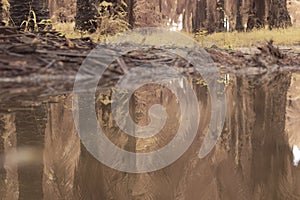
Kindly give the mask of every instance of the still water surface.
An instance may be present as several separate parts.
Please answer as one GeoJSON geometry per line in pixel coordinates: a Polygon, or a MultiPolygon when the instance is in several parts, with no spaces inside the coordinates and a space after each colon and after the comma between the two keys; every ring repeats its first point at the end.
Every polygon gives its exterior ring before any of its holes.
{"type": "MultiPolygon", "coordinates": [[[[298,147],[300,148],[300,73],[273,72],[267,76],[225,75],[227,105],[226,120],[221,137],[212,152],[205,158],[199,160],[198,153],[209,124],[210,108],[210,99],[206,86],[200,82],[192,82],[198,98],[201,117],[197,136],[193,144],[183,156],[170,166],[155,172],[138,174],[120,172],[105,166],[95,159],[82,144],[75,127],[72,111],[72,93],[68,85],[59,92],[53,88],[30,85],[23,89],[24,85],[14,85],[14,88],[2,86],[0,98],[0,199],[9,200],[37,200],[41,199],[50,200],[78,199],[89,200],[207,200],[254,200],[258,199],[271,200],[281,199],[294,200],[300,199],[300,169],[297,165],[300,158],[298,147]]],[[[159,135],[146,140],[136,139],[120,132],[112,118],[109,100],[110,92],[104,92],[98,100],[96,107],[99,121],[109,139],[124,150],[135,152],[148,152],[161,147],[168,143],[176,133],[178,126],[178,103],[169,91],[151,85],[139,89],[133,98],[130,109],[131,115],[135,122],[141,125],[148,124],[147,110],[151,104],[160,103],[165,106],[170,117],[159,135]]]]}

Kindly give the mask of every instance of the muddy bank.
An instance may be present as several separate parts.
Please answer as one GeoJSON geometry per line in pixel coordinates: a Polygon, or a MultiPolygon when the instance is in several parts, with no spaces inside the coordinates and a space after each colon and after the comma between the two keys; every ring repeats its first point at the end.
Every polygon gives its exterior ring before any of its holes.
{"type": "MultiPolygon", "coordinates": [[[[17,28],[7,27],[0,27],[0,82],[31,82],[43,80],[53,80],[57,81],[62,78],[65,81],[73,79],[83,61],[92,49],[98,45],[92,42],[90,38],[74,39],[70,39],[63,36],[59,33],[55,31],[51,31],[35,33],[23,32],[17,28]]],[[[211,48],[206,49],[219,68],[228,72],[240,72],[249,71],[253,73],[260,73],[278,68],[278,70],[296,70],[300,65],[300,51],[294,48],[285,48],[280,50],[273,46],[271,41],[264,46],[258,47],[256,51],[251,50],[249,51],[244,49],[238,50],[227,50],[221,49],[215,46],[211,48]]]]}
{"type": "Polygon", "coordinates": [[[47,78],[42,75],[47,75],[49,79],[54,78],[57,76],[69,76],[74,74],[88,53],[97,45],[88,38],[82,39],[69,39],[63,36],[59,33],[55,31],[49,31],[34,33],[20,31],[18,28],[4,27],[0,27],[0,73],[1,79],[12,77],[16,78],[17,77],[38,78],[37,76],[47,78]]]}

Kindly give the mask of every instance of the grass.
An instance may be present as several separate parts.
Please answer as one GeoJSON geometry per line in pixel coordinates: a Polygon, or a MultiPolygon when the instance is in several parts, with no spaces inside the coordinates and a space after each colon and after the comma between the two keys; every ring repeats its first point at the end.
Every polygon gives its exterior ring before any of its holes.
{"type": "Polygon", "coordinates": [[[109,38],[110,36],[105,35],[105,36],[100,34],[99,31],[96,31],[96,32],[92,34],[87,32],[87,31],[82,32],[84,31],[75,30],[75,22],[67,23],[54,22],[52,25],[55,30],[61,33],[67,37],[68,38],[82,38],[87,37],[91,38],[94,42],[103,42],[104,40],[109,38]]]}
{"type": "Polygon", "coordinates": [[[99,40],[99,36],[97,33],[91,34],[86,31],[83,31],[75,30],[75,22],[62,23],[58,22],[53,22],[55,23],[52,23],[53,28],[57,31],[61,33],[67,37],[68,38],[77,38],[90,37],[93,41],[97,42],[99,40]]]}
{"type": "Polygon", "coordinates": [[[79,31],[75,31],[74,29],[75,25],[75,22],[63,23],[57,22],[53,22],[53,27],[56,31],[60,32],[68,38],[79,38],[83,36],[79,31]]]}
{"type": "MultiPolygon", "coordinates": [[[[287,46],[300,45],[300,28],[291,27],[287,29],[278,29],[270,31],[265,29],[255,30],[251,32],[236,32],[216,33],[209,35],[203,36],[205,35],[198,35],[196,38],[202,46],[207,47],[211,47],[213,44],[221,48],[228,48],[232,49],[240,47],[255,47],[264,44],[268,41],[272,39],[275,45],[283,46],[287,46]]],[[[75,23],[54,23],[53,26],[56,30],[66,35],[66,37],[70,38],[91,37],[95,41],[99,41],[99,33],[90,34],[77,31],[74,30],[75,23]]]]}
{"type": "Polygon", "coordinates": [[[199,36],[196,39],[206,47],[210,47],[214,44],[215,45],[222,48],[229,48],[248,47],[252,47],[264,44],[268,41],[272,39],[275,45],[283,46],[287,46],[300,45],[300,28],[292,28],[285,29],[267,30],[265,29],[255,30],[251,32],[247,32],[215,33],[210,35],[204,36],[199,36]]]}
{"type": "Polygon", "coordinates": [[[98,28],[95,33],[89,35],[88,31],[83,31],[75,30],[75,22],[71,23],[53,23],[53,28],[65,35],[66,37],[71,38],[90,37],[93,41],[98,42],[102,42],[108,39],[112,36],[129,29],[129,25],[126,19],[127,12],[124,10],[123,6],[128,7],[124,0],[121,0],[117,7],[114,7],[112,3],[104,1],[97,6],[96,7],[98,14],[96,21],[98,28]]]}

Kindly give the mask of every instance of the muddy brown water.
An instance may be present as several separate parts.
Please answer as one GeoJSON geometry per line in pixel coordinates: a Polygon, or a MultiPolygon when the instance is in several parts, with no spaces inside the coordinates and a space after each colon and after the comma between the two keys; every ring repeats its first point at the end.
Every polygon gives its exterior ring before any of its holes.
{"type": "MultiPolygon", "coordinates": [[[[223,200],[262,199],[271,200],[282,199],[295,200],[300,199],[300,169],[297,165],[298,154],[293,155],[293,146],[295,153],[300,145],[299,125],[300,113],[300,73],[274,71],[267,76],[240,74],[222,74],[225,78],[227,107],[225,124],[221,136],[213,150],[209,155],[202,159],[197,156],[209,123],[210,109],[209,93],[204,83],[193,83],[199,103],[201,118],[196,138],[190,148],[173,164],[155,172],[136,174],[121,172],[107,167],[93,157],[81,142],[74,125],[72,110],[72,84],[21,84],[4,83],[1,85],[0,102],[0,199],[11,200],[19,199],[30,200],[53,200],[72,199],[97,200],[101,199],[122,200],[223,200]]],[[[119,131],[113,121],[108,103],[101,101],[96,106],[99,122],[110,139],[118,146],[133,152],[154,150],[161,147],[170,141],[178,129],[178,104],[170,92],[155,86],[147,86],[137,91],[135,100],[131,107],[131,116],[143,126],[149,122],[147,115],[148,104],[159,103],[166,106],[169,116],[167,125],[158,136],[145,140],[136,140],[119,131]]],[[[102,94],[109,96],[109,92],[102,94]]]]}

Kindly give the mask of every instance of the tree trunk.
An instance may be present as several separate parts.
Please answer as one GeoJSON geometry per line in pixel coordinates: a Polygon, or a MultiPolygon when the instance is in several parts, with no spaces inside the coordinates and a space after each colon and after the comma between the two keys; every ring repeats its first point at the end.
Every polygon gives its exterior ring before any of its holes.
{"type": "Polygon", "coordinates": [[[267,17],[266,16],[266,2],[264,1],[258,0],[254,0],[253,2],[252,0],[251,7],[249,13],[248,23],[247,24],[247,28],[248,30],[252,30],[254,28],[262,28],[265,26],[267,17]]]}
{"type": "Polygon", "coordinates": [[[271,1],[268,5],[270,5],[268,13],[268,21],[269,27],[270,29],[275,28],[286,28],[292,25],[290,16],[287,9],[287,4],[286,0],[268,0],[271,1]]]}
{"type": "MultiPolygon", "coordinates": [[[[134,0],[126,0],[127,6],[127,10],[126,8],[128,15],[127,13],[128,18],[128,22],[132,29],[134,26],[135,21],[134,18],[134,9],[133,11],[135,2],[134,0]]],[[[161,13],[161,9],[160,7],[160,11],[161,13]]]]}
{"type": "MultiPolygon", "coordinates": [[[[76,23],[75,28],[79,30],[91,32],[92,33],[96,31],[98,27],[99,23],[98,18],[99,14],[97,8],[100,3],[104,2],[104,0],[77,0],[77,4],[76,15],[75,19],[76,23]]],[[[122,6],[120,2],[120,0],[106,0],[106,2],[112,3],[114,8],[112,9],[111,10],[111,14],[114,14],[114,12],[118,12],[121,10],[118,10],[118,6],[122,6]]],[[[133,7],[134,1],[132,0],[125,0],[126,3],[129,3],[129,8],[128,6],[127,10],[130,14],[129,19],[132,24],[133,22],[133,7]]]]}
{"type": "MultiPolygon", "coordinates": [[[[10,8],[11,24],[16,26],[20,26],[24,21],[28,20],[29,15],[31,10],[35,13],[36,17],[36,22],[38,23],[42,21],[50,18],[47,0],[10,0],[10,4],[11,6],[10,8]]],[[[31,19],[33,19],[34,18],[32,14],[30,15],[31,19]]]]}
{"type": "Polygon", "coordinates": [[[286,28],[291,25],[291,19],[288,12],[286,0],[263,0],[265,1],[257,0],[253,0],[252,5],[249,12],[250,14],[248,19],[247,28],[248,30],[252,30],[254,28],[258,28],[269,27],[270,29],[275,28],[286,28]]]}
{"type": "Polygon", "coordinates": [[[225,0],[218,0],[216,5],[217,7],[217,13],[216,11],[217,18],[216,27],[216,31],[219,32],[226,30],[224,25],[225,21],[224,22],[225,14],[224,8],[225,4],[225,0]]]}
{"type": "MultiPolygon", "coordinates": [[[[291,21],[290,17],[288,13],[286,0],[216,0],[199,0],[196,2],[196,6],[193,6],[194,11],[192,10],[185,9],[185,16],[190,16],[190,12],[194,12],[193,15],[193,30],[194,32],[198,31],[202,29],[206,29],[209,33],[229,30],[232,31],[236,30],[241,31],[246,30],[244,29],[251,30],[254,28],[262,28],[268,26],[270,29],[275,28],[285,28],[291,25],[291,21]]],[[[190,19],[186,18],[184,19],[188,21],[190,19]]]]}
{"type": "Polygon", "coordinates": [[[11,20],[11,24],[16,26],[20,26],[24,20],[27,20],[29,14],[30,6],[30,0],[22,0],[24,1],[18,0],[10,0],[11,8],[10,7],[11,20]]]}
{"type": "Polygon", "coordinates": [[[207,19],[206,12],[206,0],[199,0],[201,1],[197,1],[195,15],[193,18],[193,32],[196,32],[201,31],[202,28],[205,27],[206,19],[207,19]]]}
{"type": "Polygon", "coordinates": [[[2,6],[3,8],[2,0],[0,2],[0,24],[2,24],[3,17],[3,13],[2,6]]]}
{"type": "Polygon", "coordinates": [[[75,21],[76,23],[75,28],[79,30],[84,31],[95,32],[97,28],[97,10],[95,6],[100,2],[96,0],[77,0],[77,4],[75,21]]]}
{"type": "Polygon", "coordinates": [[[242,17],[241,9],[242,11],[242,0],[237,0],[237,5],[236,3],[237,8],[236,19],[236,24],[235,29],[238,31],[242,31],[244,30],[243,26],[242,17]]]}
{"type": "Polygon", "coordinates": [[[223,31],[224,23],[224,1],[220,0],[211,0],[207,1],[207,31],[210,33],[223,31]]]}

